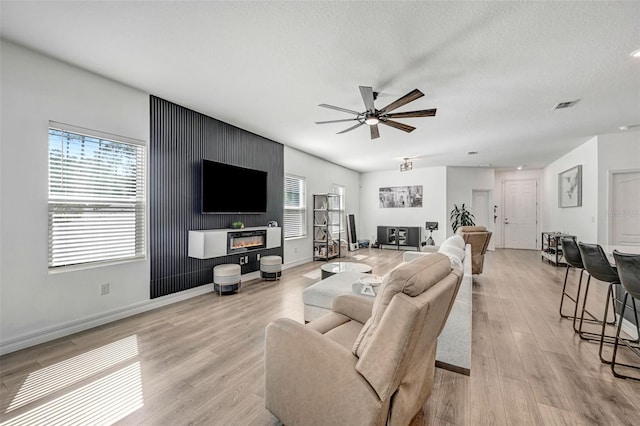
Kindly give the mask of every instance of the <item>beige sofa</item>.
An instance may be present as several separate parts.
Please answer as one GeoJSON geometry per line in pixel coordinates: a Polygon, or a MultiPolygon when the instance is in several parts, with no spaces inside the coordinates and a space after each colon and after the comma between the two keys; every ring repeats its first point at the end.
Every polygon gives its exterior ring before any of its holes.
{"type": "Polygon", "coordinates": [[[430,395],[434,376],[437,339],[444,326],[462,281],[462,271],[452,268],[448,257],[440,252],[405,263],[392,271],[384,280],[375,299],[351,294],[339,296],[334,301],[332,311],[306,325],[284,318],[272,322],[266,327],[265,348],[265,407],[286,425],[319,425],[338,424],[361,425],[407,425],[423,406],[430,395]]]}

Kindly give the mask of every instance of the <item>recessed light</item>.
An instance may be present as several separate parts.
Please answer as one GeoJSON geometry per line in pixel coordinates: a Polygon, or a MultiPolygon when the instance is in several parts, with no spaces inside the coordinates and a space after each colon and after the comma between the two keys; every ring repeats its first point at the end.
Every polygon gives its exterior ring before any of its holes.
{"type": "Polygon", "coordinates": [[[636,58],[640,58],[640,49],[636,49],[635,51],[631,52],[630,56],[636,58]]]}
{"type": "Polygon", "coordinates": [[[627,126],[620,126],[619,129],[621,131],[626,131],[630,128],[627,126]]]}
{"type": "Polygon", "coordinates": [[[517,167],[517,170],[521,170],[526,166],[523,165],[521,165],[517,167]]]}
{"type": "Polygon", "coordinates": [[[466,154],[471,155],[477,155],[478,153],[478,151],[470,151],[466,154]]]}

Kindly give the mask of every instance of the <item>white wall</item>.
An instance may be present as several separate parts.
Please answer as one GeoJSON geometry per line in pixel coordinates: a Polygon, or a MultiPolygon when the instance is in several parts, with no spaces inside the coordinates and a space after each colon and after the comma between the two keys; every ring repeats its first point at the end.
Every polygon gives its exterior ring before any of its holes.
{"type": "Polygon", "coordinates": [[[496,211],[496,217],[493,239],[496,248],[503,248],[503,235],[504,211],[502,199],[503,197],[503,184],[505,180],[526,180],[533,179],[537,181],[538,189],[538,209],[537,213],[538,221],[536,238],[539,243],[541,232],[541,210],[542,198],[540,193],[542,173],[542,169],[536,169],[532,170],[495,171],[494,199],[494,205],[497,206],[496,211]]]}
{"type": "Polygon", "coordinates": [[[48,121],[52,120],[142,140],[149,141],[149,98],[147,94],[35,53],[8,42],[1,41],[1,160],[0,253],[0,347],[5,348],[18,341],[26,341],[31,337],[53,332],[149,299],[149,260],[53,274],[48,273],[47,199],[48,195],[48,121]],[[110,295],[100,296],[100,283],[110,283],[110,295]]]}
{"type": "Polygon", "coordinates": [[[408,172],[391,171],[362,173],[361,177],[360,200],[361,219],[360,224],[360,239],[368,239],[373,243],[377,238],[377,226],[419,226],[422,230],[422,241],[426,240],[428,235],[424,227],[426,221],[438,221],[440,230],[432,232],[436,245],[442,242],[446,237],[446,212],[444,208],[446,204],[446,167],[428,167],[426,168],[415,168],[408,172]],[[409,185],[423,185],[423,207],[405,208],[380,208],[379,203],[379,188],[393,186],[406,186],[409,185]]]}
{"type": "MultiPolygon", "coordinates": [[[[598,137],[598,192],[599,196],[598,203],[598,244],[609,244],[609,221],[611,173],[617,171],[621,171],[640,170],[640,131],[600,135],[598,137]]],[[[640,194],[635,194],[636,197],[640,197],[640,194]]]]}
{"type": "MultiPolygon", "coordinates": [[[[447,228],[446,226],[447,236],[453,235],[453,231],[451,226],[450,213],[453,209],[455,204],[459,207],[464,203],[466,207],[472,207],[472,190],[485,190],[490,191],[489,200],[489,205],[495,205],[494,198],[495,173],[494,169],[488,168],[458,167],[447,167],[447,175],[446,179],[447,185],[446,203],[447,213],[446,217],[447,228]]],[[[494,225],[491,220],[487,228],[494,232],[494,225]]],[[[492,236],[489,247],[492,251],[494,247],[494,240],[492,236]]]]}
{"type": "MultiPolygon", "coordinates": [[[[346,201],[345,199],[346,214],[354,214],[356,222],[356,233],[359,240],[364,238],[362,233],[359,202],[360,196],[359,189],[360,177],[359,173],[292,148],[284,146],[284,173],[296,175],[306,178],[307,218],[307,234],[306,238],[289,239],[285,240],[283,250],[284,264],[289,266],[308,262],[313,260],[313,239],[312,218],[313,194],[332,192],[334,183],[345,187],[346,201]]],[[[342,238],[347,239],[345,234],[342,238]]],[[[344,227],[346,231],[346,222],[344,227]]]]}
{"type": "Polygon", "coordinates": [[[542,182],[542,227],[544,232],[562,232],[574,235],[581,241],[593,243],[597,242],[598,234],[597,230],[598,224],[598,138],[594,137],[572,151],[545,167],[543,171],[542,182]],[[582,165],[582,207],[558,208],[558,174],[577,165],[582,165]]]}

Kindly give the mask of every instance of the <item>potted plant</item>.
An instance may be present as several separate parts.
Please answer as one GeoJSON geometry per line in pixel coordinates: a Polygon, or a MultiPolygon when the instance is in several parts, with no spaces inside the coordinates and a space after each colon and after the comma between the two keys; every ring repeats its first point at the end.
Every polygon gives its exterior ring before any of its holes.
{"type": "Polygon", "coordinates": [[[452,228],[455,233],[459,227],[466,226],[474,226],[475,224],[474,220],[475,218],[471,212],[465,208],[464,202],[459,208],[455,203],[454,208],[451,212],[450,218],[452,223],[452,228]]]}

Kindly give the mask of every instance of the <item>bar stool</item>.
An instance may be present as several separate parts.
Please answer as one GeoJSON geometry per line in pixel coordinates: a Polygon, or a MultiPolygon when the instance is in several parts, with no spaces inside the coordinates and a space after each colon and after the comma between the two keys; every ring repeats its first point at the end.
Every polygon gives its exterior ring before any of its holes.
{"type": "Polygon", "coordinates": [[[600,245],[578,242],[578,246],[581,254],[584,266],[589,275],[586,285],[578,332],[582,339],[600,342],[599,351],[599,355],[601,362],[609,364],[611,361],[604,359],[602,352],[604,343],[613,344],[615,339],[615,335],[608,335],[605,333],[606,325],[615,325],[615,306],[614,285],[620,285],[620,281],[617,270],[609,261],[604,251],[600,245]],[[590,281],[592,277],[598,280],[609,283],[607,290],[607,295],[603,318],[599,319],[586,309],[590,281]],[[601,334],[583,331],[582,328],[585,313],[602,325],[601,334]],[[611,302],[614,318],[612,322],[607,321],[609,306],[609,302],[611,302]]]}
{"type": "Polygon", "coordinates": [[[577,244],[574,238],[568,238],[564,237],[560,240],[564,258],[567,264],[559,310],[559,313],[562,318],[574,319],[574,331],[575,329],[575,321],[577,314],[583,275],[585,271],[580,252],[577,244]],[[566,291],[568,275],[571,268],[580,269],[578,288],[575,296],[568,293],[566,291]],[[575,307],[573,316],[563,314],[563,305],[565,297],[574,302],[575,307]]]}
{"type": "Polygon", "coordinates": [[[635,299],[640,299],[640,255],[621,253],[614,249],[613,254],[624,293],[624,296],[616,333],[611,364],[612,373],[615,377],[622,378],[628,378],[640,381],[640,377],[626,375],[616,372],[615,367],[622,366],[636,369],[640,369],[640,365],[635,365],[616,363],[617,350],[620,343],[626,346],[635,354],[640,358],[640,346],[630,344],[640,342],[640,325],[635,299]],[[629,295],[631,298],[636,324],[636,330],[638,339],[634,340],[620,338],[620,333],[629,295]]]}

